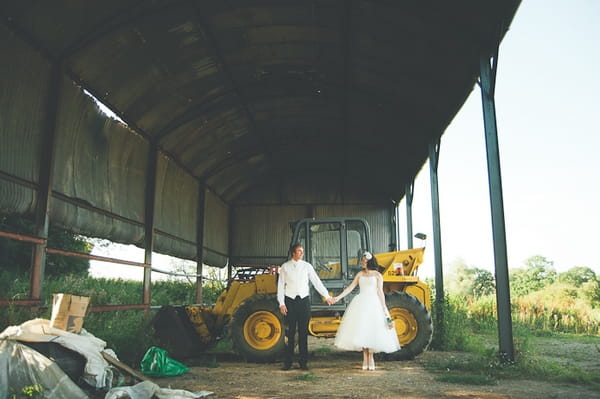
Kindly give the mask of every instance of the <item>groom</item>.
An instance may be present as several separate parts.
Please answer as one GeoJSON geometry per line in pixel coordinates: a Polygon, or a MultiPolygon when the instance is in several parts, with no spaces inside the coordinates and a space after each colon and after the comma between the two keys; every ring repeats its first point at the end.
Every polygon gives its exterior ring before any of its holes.
{"type": "Polygon", "coordinates": [[[299,362],[300,369],[308,371],[308,326],[311,314],[309,291],[309,280],[318,292],[326,299],[328,304],[332,305],[333,299],[320,279],[311,264],[303,260],[304,250],[302,244],[294,244],[291,249],[292,258],[280,267],[279,272],[277,295],[281,313],[286,317],[288,327],[286,331],[287,342],[282,370],[290,370],[292,366],[292,360],[294,352],[294,343],[296,330],[298,330],[299,362]]]}

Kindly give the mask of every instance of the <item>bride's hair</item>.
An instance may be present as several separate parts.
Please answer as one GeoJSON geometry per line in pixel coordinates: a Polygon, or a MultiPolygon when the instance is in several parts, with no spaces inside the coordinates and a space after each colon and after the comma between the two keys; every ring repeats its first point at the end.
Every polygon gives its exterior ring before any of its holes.
{"type": "Polygon", "coordinates": [[[367,261],[367,269],[372,270],[377,270],[379,269],[379,265],[374,255],[372,258],[367,261]]]}

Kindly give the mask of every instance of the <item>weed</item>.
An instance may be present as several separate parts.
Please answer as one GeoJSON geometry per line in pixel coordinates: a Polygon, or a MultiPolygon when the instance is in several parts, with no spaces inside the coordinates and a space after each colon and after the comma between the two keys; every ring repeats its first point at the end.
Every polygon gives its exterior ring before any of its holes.
{"type": "Polygon", "coordinates": [[[45,391],[44,387],[38,384],[23,387],[18,393],[14,388],[10,388],[11,393],[9,399],[33,398],[44,398],[44,391],[45,391]]]}
{"type": "Polygon", "coordinates": [[[312,372],[308,372],[310,373],[305,373],[298,376],[297,379],[301,381],[315,381],[320,379],[323,378],[316,375],[312,372]]]}
{"type": "Polygon", "coordinates": [[[332,348],[329,346],[323,345],[318,347],[313,351],[317,352],[322,353],[328,353],[332,352],[332,348]]]}

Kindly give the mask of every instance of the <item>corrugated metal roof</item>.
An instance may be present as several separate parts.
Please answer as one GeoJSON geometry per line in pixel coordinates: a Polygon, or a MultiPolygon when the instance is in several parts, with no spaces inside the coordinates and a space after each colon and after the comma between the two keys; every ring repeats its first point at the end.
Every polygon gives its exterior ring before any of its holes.
{"type": "Polygon", "coordinates": [[[113,0],[76,2],[61,0],[49,2],[10,0],[2,2],[2,19],[10,32],[35,47],[45,58],[59,62],[68,76],[104,102],[133,129],[150,141],[228,203],[235,202],[245,191],[259,184],[280,182],[284,176],[326,176],[342,182],[370,179],[383,200],[399,200],[404,194],[404,188],[427,160],[427,143],[440,136],[473,87],[479,72],[478,55],[487,48],[490,52],[504,34],[520,1],[516,0],[403,1],[251,1],[165,1],[113,0]]]}

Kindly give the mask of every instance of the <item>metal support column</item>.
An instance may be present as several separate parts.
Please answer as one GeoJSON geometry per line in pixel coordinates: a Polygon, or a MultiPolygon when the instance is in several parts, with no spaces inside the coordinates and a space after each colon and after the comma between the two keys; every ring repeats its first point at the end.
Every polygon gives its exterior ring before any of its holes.
{"type": "Polygon", "coordinates": [[[228,256],[227,265],[227,282],[231,281],[233,277],[233,266],[228,259],[231,259],[231,253],[233,245],[232,244],[233,236],[232,238],[233,224],[233,210],[230,205],[228,213],[228,245],[227,252],[228,256]]]}
{"type": "Polygon", "coordinates": [[[432,215],[434,246],[435,280],[436,320],[435,328],[439,337],[444,335],[444,331],[443,327],[444,323],[444,316],[443,312],[445,299],[443,281],[442,252],[441,229],[439,200],[438,177],[437,171],[439,158],[440,141],[439,139],[435,142],[430,143],[429,148],[430,181],[431,191],[432,215]]]}
{"type": "Polygon", "coordinates": [[[35,215],[35,236],[44,240],[43,244],[38,243],[33,246],[32,252],[30,286],[30,298],[40,300],[42,295],[46,261],[46,251],[49,228],[49,213],[51,197],[55,154],[56,130],[56,123],[60,96],[61,74],[61,67],[59,61],[54,61],[50,75],[50,83],[48,91],[48,100],[44,130],[43,142],[41,146],[39,177],[35,215]]]}
{"type": "Polygon", "coordinates": [[[398,230],[397,226],[398,222],[396,211],[398,207],[396,202],[392,201],[391,210],[390,208],[391,214],[389,226],[389,230],[391,239],[388,246],[390,252],[397,251],[399,247],[398,236],[398,230]]]}
{"type": "MultiPolygon", "coordinates": [[[[144,263],[152,265],[152,256],[154,245],[154,220],[155,208],[156,186],[156,180],[158,156],[158,150],[155,142],[151,140],[150,144],[146,179],[145,217],[144,230],[145,234],[144,241],[144,263]]],[[[143,305],[150,305],[151,285],[151,267],[144,268],[143,289],[143,305]]]]}
{"type": "Polygon", "coordinates": [[[501,358],[505,361],[514,361],[514,356],[508,268],[506,242],[505,222],[504,215],[500,165],[494,95],[498,48],[492,56],[482,54],[480,58],[480,79],[486,143],[489,187],[491,207],[494,251],[497,307],[499,336],[499,350],[501,358]]]}
{"type": "Polygon", "coordinates": [[[413,225],[412,208],[414,192],[414,178],[410,183],[406,184],[405,194],[406,204],[406,212],[407,234],[407,248],[412,250],[413,246],[413,225]]]}
{"type": "Polygon", "coordinates": [[[203,247],[205,212],[206,194],[204,185],[200,184],[198,197],[197,218],[197,256],[196,263],[197,261],[196,294],[196,304],[202,304],[203,264],[203,247]]]}

